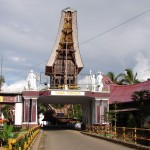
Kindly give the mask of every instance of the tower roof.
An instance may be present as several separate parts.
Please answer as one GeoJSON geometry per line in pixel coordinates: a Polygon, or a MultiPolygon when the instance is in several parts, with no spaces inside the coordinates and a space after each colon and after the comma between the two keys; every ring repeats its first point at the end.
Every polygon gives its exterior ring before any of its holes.
{"type": "Polygon", "coordinates": [[[82,70],[84,65],[83,64],[80,53],[79,48],[78,40],[78,36],[77,19],[77,14],[76,10],[73,9],[69,7],[68,7],[64,9],[63,9],[61,13],[61,17],[60,21],[59,28],[55,43],[52,51],[48,61],[46,65],[46,69],[45,74],[48,75],[50,74],[48,73],[52,73],[52,68],[55,62],[57,54],[57,51],[60,44],[60,42],[63,36],[62,36],[65,25],[63,24],[65,24],[66,14],[68,11],[72,13],[71,17],[72,21],[72,32],[71,30],[72,34],[72,37],[73,41],[72,41],[74,49],[72,50],[76,51],[74,53],[75,57],[75,61],[78,68],[78,73],[82,70]]]}
{"type": "Polygon", "coordinates": [[[62,11],[66,12],[71,11],[72,12],[76,12],[76,10],[70,7],[68,7],[62,10],[62,11]]]}

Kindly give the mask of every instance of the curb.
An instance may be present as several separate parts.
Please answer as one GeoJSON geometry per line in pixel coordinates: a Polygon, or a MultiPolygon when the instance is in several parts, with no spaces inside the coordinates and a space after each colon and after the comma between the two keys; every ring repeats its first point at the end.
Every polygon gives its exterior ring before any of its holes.
{"type": "Polygon", "coordinates": [[[30,147],[30,150],[39,150],[40,144],[41,139],[43,135],[43,130],[40,130],[40,131],[33,141],[30,147]]]}
{"type": "Polygon", "coordinates": [[[107,140],[107,141],[119,144],[132,148],[135,148],[139,150],[150,150],[150,147],[141,145],[139,144],[134,144],[132,143],[119,140],[111,139],[112,138],[103,137],[93,134],[81,131],[82,134],[93,137],[105,140],[107,140]]]}

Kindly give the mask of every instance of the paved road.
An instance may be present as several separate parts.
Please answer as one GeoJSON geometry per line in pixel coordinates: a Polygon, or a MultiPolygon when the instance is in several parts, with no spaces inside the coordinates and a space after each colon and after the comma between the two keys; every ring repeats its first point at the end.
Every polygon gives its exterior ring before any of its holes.
{"type": "Polygon", "coordinates": [[[103,140],[99,139],[84,135],[77,131],[71,130],[46,130],[48,131],[43,131],[44,133],[44,135],[41,141],[40,146],[40,150],[134,150],[131,148],[125,147],[121,145],[119,145],[103,140]]]}

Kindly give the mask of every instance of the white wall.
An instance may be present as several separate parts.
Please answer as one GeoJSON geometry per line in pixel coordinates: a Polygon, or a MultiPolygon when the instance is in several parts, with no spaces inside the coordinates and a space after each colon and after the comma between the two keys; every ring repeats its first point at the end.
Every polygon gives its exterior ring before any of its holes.
{"type": "Polygon", "coordinates": [[[22,125],[22,103],[15,103],[15,125],[22,125]]]}

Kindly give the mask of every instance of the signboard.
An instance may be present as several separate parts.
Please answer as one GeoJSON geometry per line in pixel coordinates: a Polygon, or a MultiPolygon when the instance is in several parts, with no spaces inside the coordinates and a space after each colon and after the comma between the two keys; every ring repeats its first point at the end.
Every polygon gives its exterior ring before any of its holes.
{"type": "Polygon", "coordinates": [[[0,102],[3,102],[3,96],[0,96],[0,102]]]}
{"type": "Polygon", "coordinates": [[[51,95],[58,95],[71,96],[84,96],[85,94],[85,92],[73,91],[51,91],[51,95]]]}
{"type": "Polygon", "coordinates": [[[8,103],[12,103],[17,102],[17,97],[15,96],[0,96],[0,102],[6,103],[4,102],[8,103]]]}

